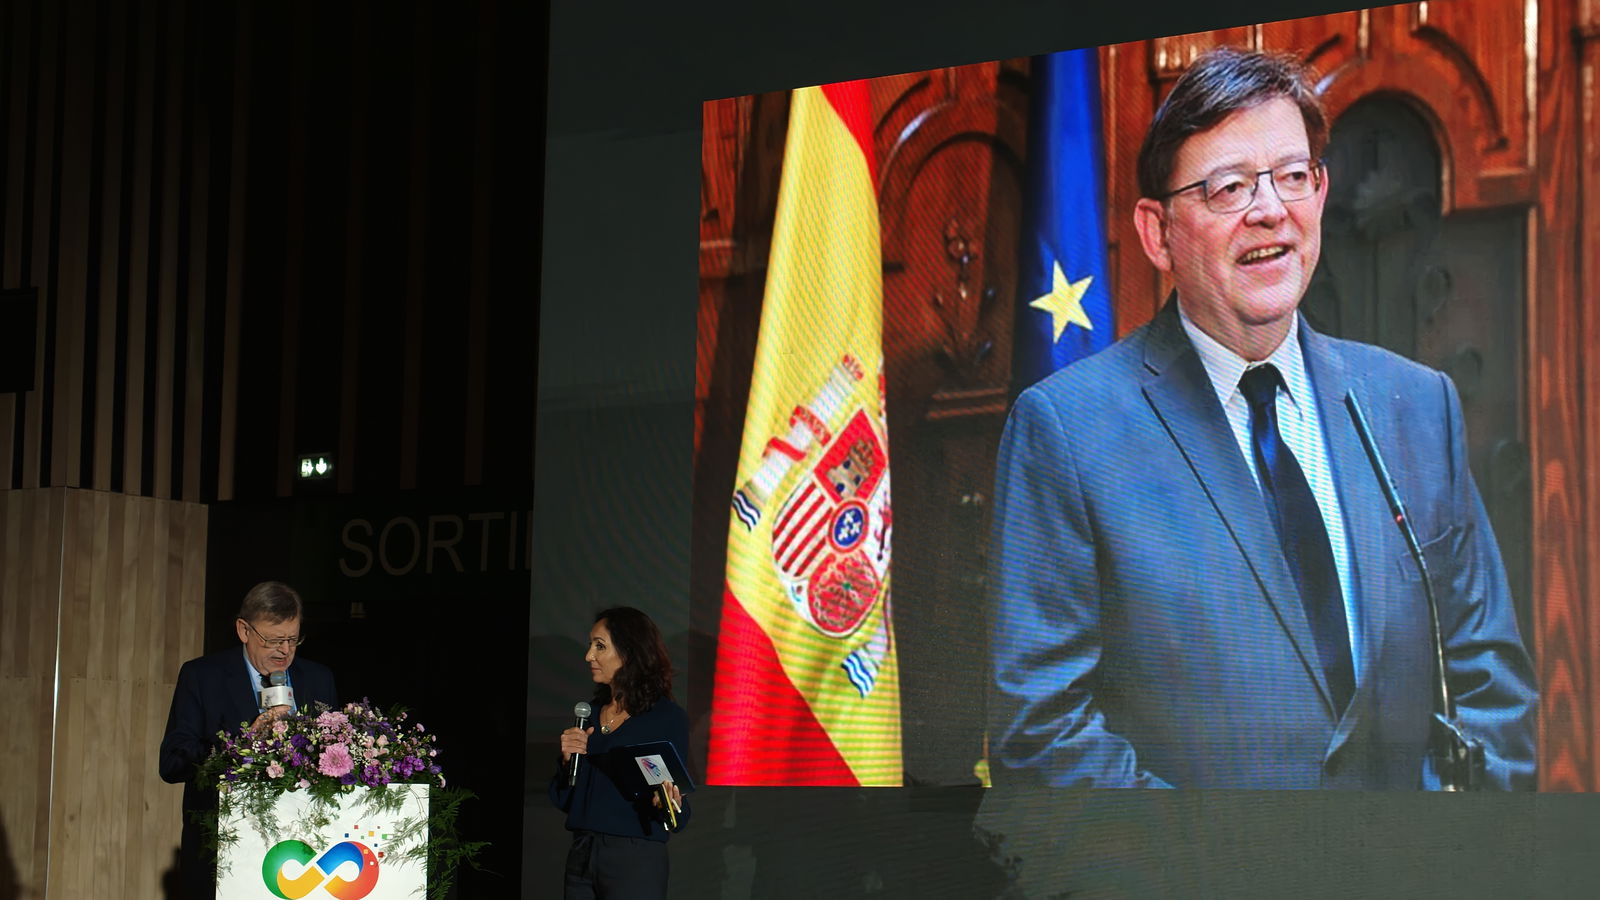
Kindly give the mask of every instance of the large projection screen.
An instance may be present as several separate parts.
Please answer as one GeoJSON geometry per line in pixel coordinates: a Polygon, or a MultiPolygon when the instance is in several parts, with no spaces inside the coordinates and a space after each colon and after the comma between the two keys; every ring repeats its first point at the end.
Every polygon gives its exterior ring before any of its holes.
{"type": "MultiPolygon", "coordinates": [[[[678,672],[675,695],[691,714],[693,770],[703,781],[718,710],[714,700],[730,497],[740,434],[704,403],[707,385],[725,377],[704,349],[740,327],[706,317],[705,282],[705,192],[719,180],[706,166],[717,108],[743,96],[748,116],[787,102],[787,89],[854,78],[913,80],[1001,60],[998,77],[1025,85],[1030,56],[1231,27],[1250,41],[1251,25],[1342,11],[1333,4],[1068,9],[1057,4],[1004,2],[977,7],[939,0],[923,4],[831,4],[779,11],[724,4],[611,12],[578,3],[552,9],[537,425],[534,570],[530,640],[524,896],[554,891],[569,840],[544,796],[557,734],[590,688],[580,659],[593,612],[616,603],[642,607],[661,625],[678,672]]],[[[899,787],[760,786],[737,778],[701,787],[692,826],[672,840],[672,896],[990,896],[1331,893],[1544,894],[1598,874],[1582,848],[1600,824],[1586,797],[1233,791],[1014,791],[988,787],[989,661],[982,587],[895,573],[901,719],[899,787]]],[[[1526,218],[1447,214],[1467,198],[1462,189],[1436,199],[1460,246],[1514,244],[1510,264],[1485,265],[1477,279],[1516,289],[1529,266],[1526,218]]],[[[1513,496],[1489,510],[1500,535],[1524,641],[1534,656],[1528,511],[1513,496]]],[[[1120,335],[1151,317],[1164,289],[1126,234],[1109,264],[1120,335]]],[[[1381,344],[1404,343],[1408,336],[1338,300],[1323,271],[1305,303],[1320,328],[1381,344]]],[[[742,160],[741,197],[775,196],[787,116],[744,125],[764,129],[765,167],[742,160]]],[[[937,480],[936,454],[909,445],[906,478],[895,461],[896,510],[920,508],[908,486],[937,480]]],[[[1462,380],[1461,334],[1447,345],[1413,334],[1409,354],[1462,380]]],[[[1504,425],[1526,440],[1528,413],[1512,399],[1484,404],[1485,429],[1504,425]]],[[[895,422],[893,399],[915,389],[888,371],[890,460],[919,433],[895,422]]],[[[1516,347],[1508,365],[1520,368],[1527,318],[1514,306],[1504,319],[1482,324],[1516,347]]],[[[1380,111],[1346,105],[1345,137],[1391,128],[1380,111]]],[[[984,526],[943,541],[981,554],[988,521],[958,514],[940,519],[984,526]]],[[[1112,185],[1106,196],[1113,244],[1132,200],[1112,185]]],[[[905,545],[916,526],[896,518],[895,564],[933,553],[905,545]]],[[[1022,225],[980,219],[981,235],[955,235],[978,246],[1022,225]]],[[[736,288],[760,304],[765,270],[759,259],[736,288]]],[[[913,255],[884,249],[885,288],[913,255]]],[[[1524,18],[1539,5],[1476,1],[1524,18]]],[[[886,343],[910,330],[885,307],[886,343]]],[[[1334,172],[1361,172],[1355,153],[1329,160],[1334,172]]],[[[1509,396],[1525,387],[1517,368],[1497,383],[1509,396]]],[[[961,290],[957,264],[943,290],[961,290]]],[[[1323,51],[1335,63],[1359,50],[1323,51]]],[[[1396,9],[1416,22],[1418,5],[1396,9]]]]}

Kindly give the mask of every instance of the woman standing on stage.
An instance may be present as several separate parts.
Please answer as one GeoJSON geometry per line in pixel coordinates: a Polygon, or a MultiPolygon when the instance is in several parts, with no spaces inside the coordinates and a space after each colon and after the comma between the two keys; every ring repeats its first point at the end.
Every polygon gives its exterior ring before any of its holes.
{"type": "MultiPolygon", "coordinates": [[[[552,804],[567,812],[566,828],[574,834],[565,869],[565,898],[664,898],[667,892],[669,817],[656,790],[634,796],[617,783],[607,750],[658,741],[670,741],[688,766],[688,720],[685,711],[671,699],[672,667],[658,627],[645,613],[627,606],[600,611],[589,635],[586,657],[596,688],[592,703],[599,726],[566,729],[560,735],[561,767],[548,786],[552,804]],[[573,754],[580,754],[575,782],[569,785],[573,754]]],[[[690,813],[676,785],[665,785],[675,810],[677,831],[685,825],[690,813]]]]}

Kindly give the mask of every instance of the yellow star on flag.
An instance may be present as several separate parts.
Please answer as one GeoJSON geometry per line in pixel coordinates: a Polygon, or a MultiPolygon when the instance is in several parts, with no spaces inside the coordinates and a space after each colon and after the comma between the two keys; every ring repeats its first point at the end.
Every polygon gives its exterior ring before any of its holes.
{"type": "Polygon", "coordinates": [[[1082,307],[1082,299],[1093,280],[1092,274],[1074,282],[1068,282],[1058,260],[1053,263],[1053,285],[1051,291],[1031,301],[1029,307],[1051,313],[1053,329],[1053,342],[1058,342],[1068,323],[1074,323],[1087,330],[1093,330],[1092,323],[1082,307]]]}

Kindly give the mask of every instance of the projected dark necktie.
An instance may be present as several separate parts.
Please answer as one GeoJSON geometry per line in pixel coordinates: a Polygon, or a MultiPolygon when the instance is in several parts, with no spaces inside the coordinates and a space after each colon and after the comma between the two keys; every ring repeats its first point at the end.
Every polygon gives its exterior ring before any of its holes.
{"type": "Polygon", "coordinates": [[[1252,445],[1263,493],[1314,637],[1320,662],[1338,714],[1342,714],[1354,691],[1354,675],[1345,610],[1330,541],[1318,504],[1301,467],[1282,439],[1278,423],[1275,395],[1283,380],[1274,365],[1266,364],[1245,371],[1239,386],[1249,404],[1252,445]]]}

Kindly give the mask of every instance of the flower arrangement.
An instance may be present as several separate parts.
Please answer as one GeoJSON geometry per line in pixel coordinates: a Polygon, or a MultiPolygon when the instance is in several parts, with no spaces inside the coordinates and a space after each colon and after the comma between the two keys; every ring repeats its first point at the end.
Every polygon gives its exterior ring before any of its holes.
{"type": "Polygon", "coordinates": [[[382,817],[397,823],[385,857],[392,862],[426,864],[430,897],[441,898],[447,894],[460,864],[471,863],[486,843],[460,841],[454,827],[461,803],[475,795],[458,788],[449,788],[437,758],[436,736],[401,709],[386,713],[364,700],[335,708],[319,703],[254,729],[220,732],[214,753],[199,767],[198,782],[218,789],[217,817],[201,822],[218,851],[238,841],[238,827],[249,825],[268,845],[290,836],[323,847],[336,815],[353,807],[366,818],[382,817]],[[291,793],[299,794],[301,815],[288,824],[277,821],[278,802],[291,793]]]}
{"type": "Polygon", "coordinates": [[[352,786],[379,787],[395,783],[412,783],[446,787],[446,780],[437,762],[436,736],[419,723],[408,723],[408,713],[401,711],[387,716],[364,700],[336,709],[317,703],[310,712],[289,714],[260,729],[220,733],[220,747],[201,772],[213,774],[218,791],[226,793],[239,786],[258,784],[282,790],[308,790],[315,796],[330,797],[352,786]]]}

